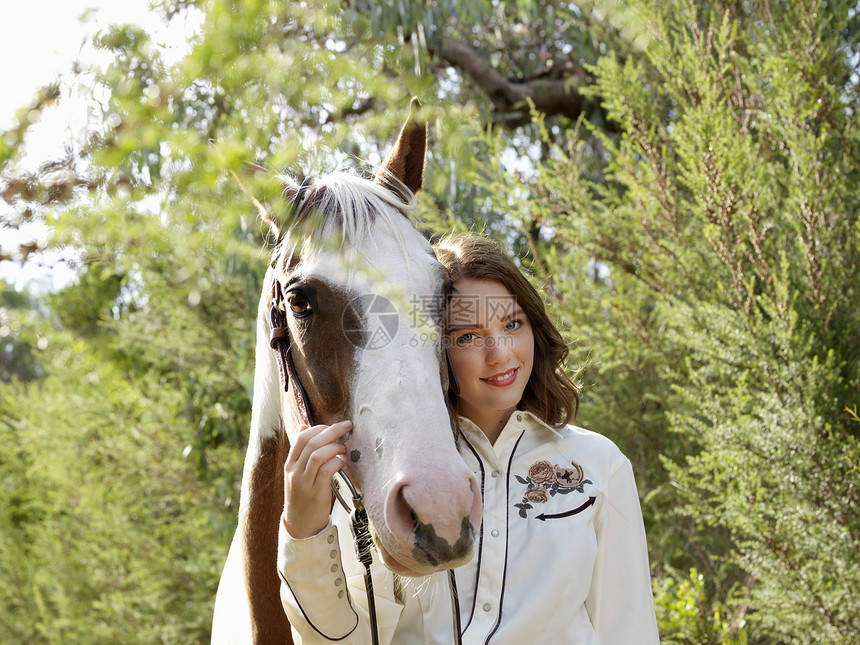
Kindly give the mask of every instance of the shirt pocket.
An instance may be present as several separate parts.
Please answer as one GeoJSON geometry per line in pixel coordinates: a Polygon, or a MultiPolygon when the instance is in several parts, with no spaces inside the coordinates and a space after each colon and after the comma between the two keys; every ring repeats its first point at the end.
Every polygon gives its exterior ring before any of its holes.
{"type": "Polygon", "coordinates": [[[514,476],[519,484],[512,491],[512,521],[517,519],[514,513],[521,519],[544,521],[578,518],[580,524],[585,519],[593,516],[600,494],[591,481],[582,477],[569,485],[555,476],[549,481],[533,481],[531,477],[514,476]]]}
{"type": "Polygon", "coordinates": [[[554,524],[559,522],[569,525],[583,526],[591,523],[595,514],[598,497],[597,493],[586,491],[582,493],[575,491],[570,493],[557,493],[544,502],[533,502],[524,498],[521,508],[516,504],[519,509],[519,514],[522,518],[524,510],[527,520],[554,524]]]}

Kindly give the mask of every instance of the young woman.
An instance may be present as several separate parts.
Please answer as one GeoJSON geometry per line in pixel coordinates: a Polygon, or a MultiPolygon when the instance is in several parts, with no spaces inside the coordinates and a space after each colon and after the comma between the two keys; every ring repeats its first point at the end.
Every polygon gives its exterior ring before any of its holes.
{"type": "MultiPolygon", "coordinates": [[[[449,394],[459,422],[461,453],[482,487],[483,517],[472,562],[455,571],[464,644],[650,645],[659,641],[652,596],[645,534],[631,463],[607,437],[570,425],[578,406],[578,389],[563,369],[568,350],[538,294],[510,258],[491,241],[479,236],[449,237],[436,246],[437,256],[449,271],[455,285],[446,312],[446,336],[453,376],[449,394]]],[[[344,512],[330,516],[331,493],[326,481],[342,466],[343,446],[337,441],[350,430],[349,421],[327,427],[318,425],[303,432],[308,441],[294,446],[285,466],[285,508],[279,561],[284,607],[300,643],[370,643],[364,594],[313,584],[321,562],[330,562],[360,589],[362,570],[351,553],[341,553],[333,526],[350,535],[344,512]],[[319,464],[317,480],[325,485],[304,484],[314,478],[290,476],[307,468],[309,463],[319,464]]],[[[437,574],[419,579],[400,579],[380,569],[374,571],[380,642],[395,645],[453,644],[453,619],[447,575],[437,574]]]]}

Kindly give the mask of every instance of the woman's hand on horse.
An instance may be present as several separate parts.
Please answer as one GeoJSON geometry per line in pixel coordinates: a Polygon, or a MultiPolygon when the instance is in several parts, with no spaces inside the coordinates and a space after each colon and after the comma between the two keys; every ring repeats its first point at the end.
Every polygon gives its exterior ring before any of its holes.
{"type": "Polygon", "coordinates": [[[340,441],[352,428],[351,421],[343,421],[330,426],[318,425],[311,427],[303,426],[291,448],[284,466],[284,487],[285,499],[283,521],[290,536],[297,539],[307,538],[319,533],[329,524],[332,500],[331,478],[346,464],[343,458],[347,448],[340,441]]]}

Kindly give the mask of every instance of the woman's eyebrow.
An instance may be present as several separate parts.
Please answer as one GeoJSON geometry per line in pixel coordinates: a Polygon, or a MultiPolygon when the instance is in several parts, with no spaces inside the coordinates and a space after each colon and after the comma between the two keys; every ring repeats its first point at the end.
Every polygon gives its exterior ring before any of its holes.
{"type": "Polygon", "coordinates": [[[449,333],[453,332],[457,332],[465,330],[472,330],[476,329],[480,327],[480,325],[474,324],[468,325],[446,325],[445,330],[449,333]]]}
{"type": "Polygon", "coordinates": [[[517,306],[516,310],[508,313],[503,313],[500,318],[502,320],[510,320],[512,319],[526,317],[526,315],[524,311],[521,307],[517,306]]]}
{"type": "MultiPolygon", "coordinates": [[[[468,321],[458,323],[446,324],[445,328],[448,332],[464,330],[465,329],[476,329],[482,327],[482,321],[468,321]]],[[[513,319],[526,317],[525,311],[519,306],[517,306],[516,310],[509,312],[504,312],[499,316],[499,320],[504,321],[509,321],[513,319]]]]}

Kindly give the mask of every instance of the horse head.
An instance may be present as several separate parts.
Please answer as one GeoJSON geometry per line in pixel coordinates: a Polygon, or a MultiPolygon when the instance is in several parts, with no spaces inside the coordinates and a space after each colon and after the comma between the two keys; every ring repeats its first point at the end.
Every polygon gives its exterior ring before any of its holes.
{"type": "MultiPolygon", "coordinates": [[[[481,499],[474,477],[459,455],[444,394],[447,390],[447,369],[441,342],[443,309],[449,278],[424,237],[415,229],[408,216],[423,178],[427,128],[408,120],[374,182],[341,172],[318,178],[303,188],[291,177],[284,177],[286,198],[296,203],[285,230],[279,237],[261,300],[261,314],[269,310],[273,298],[286,324],[296,379],[281,390],[278,412],[291,442],[310,414],[315,423],[330,424],[349,418],[354,428],[346,440],[346,473],[363,495],[374,539],[383,563],[401,575],[423,575],[461,565],[471,558],[475,528],[480,525],[481,499]]],[[[268,355],[268,380],[278,376],[268,355]]]]}

